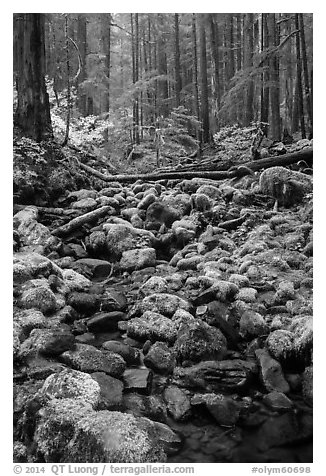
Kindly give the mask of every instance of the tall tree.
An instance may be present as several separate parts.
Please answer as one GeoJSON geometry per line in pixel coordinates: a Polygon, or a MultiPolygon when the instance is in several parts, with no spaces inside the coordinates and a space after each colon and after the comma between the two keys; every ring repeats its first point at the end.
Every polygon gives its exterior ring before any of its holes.
{"type": "Polygon", "coordinates": [[[164,117],[168,115],[169,108],[168,107],[168,88],[167,73],[168,69],[167,64],[166,38],[165,27],[165,23],[163,14],[157,14],[158,26],[157,49],[157,66],[158,74],[160,77],[158,81],[157,80],[158,97],[157,97],[159,109],[159,114],[163,115],[164,117]]]}
{"type": "Polygon", "coordinates": [[[78,86],[85,81],[87,76],[86,63],[86,58],[87,36],[87,23],[85,14],[78,14],[77,21],[77,43],[80,55],[81,61],[81,70],[79,75],[77,79],[77,101],[78,107],[82,115],[86,116],[86,111],[87,99],[86,95],[82,88],[78,86]]]}
{"type": "MultiPolygon", "coordinates": [[[[246,13],[244,19],[244,67],[250,71],[253,65],[253,19],[254,15],[251,13],[246,13]]],[[[253,80],[249,78],[246,89],[245,97],[244,118],[244,122],[247,126],[254,118],[254,111],[253,107],[254,101],[254,85],[253,80]]]]}
{"type": "Polygon", "coordinates": [[[298,16],[300,32],[301,45],[302,57],[303,70],[305,89],[305,95],[307,110],[308,118],[311,131],[312,129],[313,123],[312,104],[310,91],[309,78],[308,65],[306,48],[305,31],[304,25],[303,14],[299,12],[298,16]]]}
{"type": "Polygon", "coordinates": [[[39,141],[50,139],[53,135],[50,113],[49,98],[46,90],[45,77],[45,38],[44,34],[45,20],[45,14],[31,14],[21,13],[14,16],[15,27],[17,80],[17,84],[18,102],[14,120],[15,125],[19,126],[25,135],[39,141]]]}
{"type": "Polygon", "coordinates": [[[202,139],[204,143],[209,143],[209,114],[208,91],[208,81],[207,62],[206,41],[205,24],[206,14],[200,14],[199,28],[200,34],[200,60],[201,82],[201,114],[203,134],[202,139]]]}
{"type": "Polygon", "coordinates": [[[193,55],[192,53],[193,62],[192,66],[193,76],[194,100],[195,112],[197,119],[200,120],[199,105],[199,96],[198,79],[198,75],[197,40],[196,16],[194,12],[192,15],[192,43],[193,55]]]}
{"type": "Polygon", "coordinates": [[[210,29],[210,37],[211,43],[212,57],[214,68],[214,74],[213,78],[214,88],[215,111],[215,115],[217,118],[217,113],[220,107],[220,82],[219,59],[219,34],[216,16],[216,14],[209,15],[210,29]]]}
{"type": "Polygon", "coordinates": [[[301,51],[300,42],[299,19],[299,15],[295,13],[295,27],[297,31],[296,36],[296,44],[297,66],[297,86],[298,92],[297,90],[298,112],[300,121],[300,125],[302,138],[306,137],[305,125],[304,114],[303,93],[302,84],[302,70],[301,51]]]}
{"type": "Polygon", "coordinates": [[[175,33],[175,95],[176,107],[180,106],[180,100],[181,84],[180,63],[180,53],[179,32],[179,14],[175,13],[174,17],[175,33]]]}
{"type": "Polygon", "coordinates": [[[267,22],[270,44],[274,49],[269,58],[270,86],[269,90],[270,92],[271,118],[270,122],[271,126],[270,128],[271,136],[274,140],[281,140],[281,129],[280,106],[280,83],[279,79],[278,56],[278,47],[279,45],[277,32],[276,17],[275,13],[272,13],[267,15],[267,22]]]}
{"type": "MultiPolygon", "coordinates": [[[[266,58],[262,62],[263,68],[263,72],[261,76],[262,83],[261,90],[261,111],[260,118],[261,122],[268,123],[269,113],[269,88],[268,84],[269,78],[268,62],[266,58]]],[[[262,13],[261,18],[261,51],[262,55],[266,55],[269,48],[269,40],[267,20],[267,13],[262,13]]]]}

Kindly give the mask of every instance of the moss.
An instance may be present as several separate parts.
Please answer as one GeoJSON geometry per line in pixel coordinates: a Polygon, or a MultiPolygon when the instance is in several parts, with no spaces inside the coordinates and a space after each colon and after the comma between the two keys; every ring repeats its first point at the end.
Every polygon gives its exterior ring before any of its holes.
{"type": "Polygon", "coordinates": [[[51,400],[44,408],[39,411],[39,421],[35,432],[34,439],[37,446],[37,452],[42,454],[46,462],[58,462],[67,461],[67,445],[74,436],[77,423],[88,414],[94,412],[91,405],[79,399],[64,398],[59,400],[55,399],[51,400]]]}
{"type": "Polygon", "coordinates": [[[79,462],[95,462],[130,463],[161,462],[166,460],[165,455],[161,446],[157,441],[155,433],[146,421],[147,420],[141,418],[137,419],[131,415],[118,412],[102,411],[90,414],[78,422],[73,440],[69,443],[69,451],[70,461],[79,462]]]}
{"type": "Polygon", "coordinates": [[[76,370],[67,369],[62,371],[62,372],[50,375],[45,381],[41,390],[41,393],[53,398],[60,399],[65,398],[65,399],[69,398],[78,400],[88,404],[95,408],[98,404],[100,397],[100,387],[98,383],[87,374],[76,370]]]}
{"type": "Polygon", "coordinates": [[[292,354],[293,350],[293,341],[294,337],[293,333],[287,330],[281,329],[280,330],[276,330],[271,333],[267,338],[266,345],[271,355],[278,360],[284,360],[288,358],[292,354]]]}

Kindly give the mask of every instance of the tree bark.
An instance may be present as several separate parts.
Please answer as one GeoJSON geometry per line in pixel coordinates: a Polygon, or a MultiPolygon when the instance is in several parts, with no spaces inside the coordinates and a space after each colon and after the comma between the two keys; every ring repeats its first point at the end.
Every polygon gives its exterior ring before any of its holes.
{"type": "MultiPolygon", "coordinates": [[[[300,31],[296,35],[296,43],[297,65],[297,70],[298,102],[298,112],[300,121],[300,125],[302,138],[306,137],[305,125],[304,114],[303,93],[302,84],[302,65],[301,61],[300,40],[300,31]]],[[[295,13],[295,26],[296,30],[299,30],[299,15],[295,13]]]]}
{"type": "Polygon", "coordinates": [[[86,14],[79,14],[77,21],[77,43],[81,59],[81,71],[77,79],[77,93],[78,97],[77,102],[78,108],[82,115],[86,117],[87,107],[87,100],[86,95],[79,86],[79,85],[85,81],[87,76],[86,63],[87,29],[86,14]]]}
{"type": "Polygon", "coordinates": [[[192,15],[192,38],[193,60],[193,68],[192,66],[193,74],[194,97],[195,112],[197,119],[200,120],[199,106],[199,102],[198,79],[198,69],[197,46],[197,36],[196,19],[196,15],[194,12],[192,15]]]}
{"type": "Polygon", "coordinates": [[[176,106],[179,107],[180,105],[181,79],[180,68],[180,50],[179,29],[179,17],[178,13],[174,14],[175,36],[175,98],[176,106]]]}
{"type": "Polygon", "coordinates": [[[32,138],[38,142],[44,140],[53,139],[53,134],[50,113],[49,97],[46,90],[45,79],[45,41],[44,36],[45,14],[29,14],[21,13],[14,16],[15,28],[17,32],[17,85],[18,101],[17,108],[14,119],[14,124],[19,127],[25,135],[32,138]]]}
{"type": "Polygon", "coordinates": [[[302,58],[303,69],[305,89],[305,95],[307,111],[309,123],[310,128],[312,133],[313,121],[312,104],[310,92],[309,77],[307,57],[306,49],[305,32],[304,28],[303,13],[298,14],[300,33],[301,44],[302,58]]]}
{"type": "MultiPolygon", "coordinates": [[[[266,69],[262,74],[261,100],[261,122],[268,123],[269,117],[269,89],[268,85],[269,77],[269,72],[267,68],[267,61],[263,61],[263,65],[266,69]]],[[[261,44],[262,42],[262,52],[268,50],[269,46],[269,40],[267,18],[267,14],[263,12],[261,21],[262,23],[261,27],[262,31],[261,44]]]]}
{"type": "Polygon", "coordinates": [[[201,117],[202,123],[203,135],[202,139],[203,143],[209,143],[209,115],[208,92],[208,83],[207,64],[206,41],[205,24],[206,14],[200,14],[200,58],[201,80],[201,117]]]}
{"type": "MultiPolygon", "coordinates": [[[[271,115],[271,125],[270,130],[272,139],[278,142],[281,138],[280,111],[280,87],[277,50],[274,53],[270,55],[269,63],[270,79],[271,85],[269,89],[270,93],[271,115]]],[[[274,13],[270,13],[272,14],[268,14],[268,32],[271,46],[277,48],[278,46],[277,36],[276,29],[276,18],[274,13]]]]}
{"type": "MultiPolygon", "coordinates": [[[[250,69],[253,65],[253,13],[246,13],[244,19],[244,39],[245,43],[244,48],[244,68],[250,69]]],[[[249,78],[246,89],[245,96],[244,119],[244,125],[249,125],[253,121],[254,117],[253,103],[254,101],[254,85],[253,81],[249,78]]]]}

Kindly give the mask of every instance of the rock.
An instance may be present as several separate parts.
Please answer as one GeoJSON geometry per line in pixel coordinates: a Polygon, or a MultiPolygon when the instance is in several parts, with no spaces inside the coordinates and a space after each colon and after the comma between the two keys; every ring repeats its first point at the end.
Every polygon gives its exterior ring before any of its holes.
{"type": "Polygon", "coordinates": [[[177,268],[180,270],[197,270],[197,265],[201,262],[202,258],[203,257],[197,256],[193,256],[189,258],[184,258],[179,260],[177,264],[177,268]]]}
{"type": "Polygon", "coordinates": [[[14,310],[14,323],[17,323],[26,338],[32,330],[36,328],[42,328],[46,327],[46,322],[47,322],[46,318],[42,312],[38,310],[32,308],[23,310],[18,309],[14,310]]]}
{"type": "Polygon", "coordinates": [[[114,311],[112,312],[103,312],[97,313],[89,319],[87,321],[87,325],[88,329],[92,332],[98,333],[103,332],[113,331],[118,329],[118,322],[126,319],[126,315],[122,312],[118,311],[114,311]]]}
{"type": "Polygon", "coordinates": [[[240,337],[238,331],[227,321],[227,317],[229,310],[225,304],[218,301],[212,301],[205,307],[205,311],[202,319],[210,325],[218,328],[222,332],[226,339],[229,345],[234,348],[238,348],[238,342],[240,337]]]}
{"type": "Polygon", "coordinates": [[[165,389],[164,394],[164,398],[166,402],[168,411],[172,415],[173,419],[177,421],[184,420],[190,416],[191,412],[190,398],[188,396],[185,391],[176,386],[172,385],[165,389]]]}
{"type": "Polygon", "coordinates": [[[95,200],[97,193],[95,190],[81,189],[80,190],[74,191],[69,193],[67,199],[69,201],[77,201],[90,198],[95,200]]]}
{"type": "Polygon", "coordinates": [[[274,331],[270,333],[266,341],[266,347],[271,355],[273,357],[277,360],[283,363],[290,358],[293,354],[293,350],[294,346],[293,341],[294,337],[293,333],[287,330],[283,329],[279,329],[274,331]]]}
{"type": "Polygon", "coordinates": [[[172,430],[169,426],[160,422],[153,421],[155,422],[151,422],[154,424],[155,431],[159,440],[163,444],[164,452],[169,456],[178,453],[182,446],[183,442],[179,435],[172,430]]]}
{"type": "Polygon", "coordinates": [[[180,216],[188,215],[191,209],[191,196],[185,193],[178,193],[174,195],[172,194],[171,194],[163,196],[162,201],[163,203],[168,205],[168,206],[172,207],[179,212],[180,216]]]}
{"type": "Polygon", "coordinates": [[[98,311],[100,306],[100,300],[98,295],[87,293],[78,292],[74,292],[69,294],[67,301],[67,303],[75,309],[79,313],[85,316],[91,315],[98,311]]]}
{"type": "Polygon", "coordinates": [[[284,393],[288,393],[290,389],[288,383],[285,379],[283,374],[282,369],[279,363],[271,357],[267,350],[263,349],[259,349],[255,351],[255,352],[259,365],[262,382],[268,391],[276,391],[284,393]]]}
{"type": "Polygon", "coordinates": [[[193,209],[198,210],[196,211],[204,212],[210,210],[212,207],[212,202],[209,197],[206,194],[197,192],[191,196],[191,201],[193,209]]]}
{"type": "Polygon", "coordinates": [[[305,174],[287,169],[283,167],[272,167],[263,171],[260,177],[259,184],[260,189],[263,194],[272,196],[278,200],[279,204],[285,207],[289,207],[297,203],[300,203],[306,194],[312,192],[312,178],[305,174]]]}
{"type": "Polygon", "coordinates": [[[34,434],[33,443],[38,455],[47,463],[49,463],[69,461],[69,444],[74,435],[78,423],[89,414],[95,413],[90,404],[86,403],[82,400],[68,398],[58,399],[54,398],[49,401],[45,407],[39,410],[36,429],[34,434]]]}
{"type": "Polygon", "coordinates": [[[313,401],[313,367],[312,365],[308,367],[307,367],[304,372],[303,374],[302,389],[303,396],[305,400],[308,404],[312,405],[313,401]]]}
{"type": "Polygon", "coordinates": [[[147,354],[144,359],[144,364],[148,367],[152,369],[157,373],[168,374],[172,373],[175,365],[175,358],[174,354],[168,347],[165,343],[161,342],[155,342],[150,348],[147,354]]]}
{"type": "Polygon", "coordinates": [[[151,390],[153,375],[151,370],[145,369],[126,369],[123,375],[124,385],[126,391],[135,391],[139,393],[146,394],[146,395],[150,394],[151,390]]]}
{"type": "Polygon", "coordinates": [[[221,197],[221,193],[218,187],[215,186],[210,184],[203,184],[197,189],[197,193],[200,194],[204,194],[208,196],[210,198],[214,200],[221,197]]]}
{"type": "Polygon", "coordinates": [[[27,309],[34,308],[40,311],[44,314],[54,312],[57,308],[57,303],[56,296],[50,288],[47,279],[35,279],[29,281],[24,285],[22,287],[22,293],[20,297],[19,302],[20,307],[27,309]]]}
{"type": "Polygon", "coordinates": [[[256,289],[248,287],[242,287],[237,295],[237,299],[241,300],[248,303],[251,303],[256,301],[258,293],[256,289]]]}
{"type": "Polygon", "coordinates": [[[82,210],[84,214],[85,213],[89,211],[94,210],[97,206],[97,201],[91,198],[85,198],[80,200],[79,200],[72,204],[71,206],[73,209],[82,210]]]}
{"type": "Polygon", "coordinates": [[[129,225],[121,224],[107,224],[102,227],[107,231],[106,240],[107,249],[109,253],[113,258],[120,259],[124,251],[135,249],[139,249],[151,247],[151,246],[154,241],[154,235],[150,232],[146,230],[137,229],[128,224],[129,225]]]}
{"type": "Polygon", "coordinates": [[[120,261],[120,266],[121,270],[131,271],[153,266],[155,266],[156,262],[156,252],[154,248],[143,248],[141,249],[129,250],[122,252],[122,257],[120,261]]]}
{"type": "Polygon", "coordinates": [[[91,281],[81,274],[77,272],[72,269],[64,269],[62,273],[63,275],[64,284],[67,289],[67,292],[72,292],[76,291],[81,292],[87,291],[90,287],[91,285],[91,281]]]}
{"type": "Polygon", "coordinates": [[[196,394],[191,400],[191,405],[195,406],[204,404],[210,413],[219,425],[224,426],[232,426],[236,424],[239,419],[240,410],[240,406],[231,397],[221,394],[210,393],[206,394],[196,394]]]}
{"type": "Polygon", "coordinates": [[[257,371],[257,367],[253,362],[249,362],[238,359],[233,360],[211,361],[204,361],[190,367],[183,368],[181,367],[176,367],[173,374],[173,381],[178,385],[188,388],[196,388],[211,392],[231,391],[244,390],[250,383],[257,371]]]}
{"type": "Polygon", "coordinates": [[[123,398],[123,404],[125,411],[134,415],[135,416],[144,416],[149,418],[155,421],[165,422],[167,418],[167,413],[165,404],[161,396],[151,395],[149,396],[136,393],[126,393],[123,398]]]}
{"type": "Polygon", "coordinates": [[[150,205],[147,209],[146,216],[146,229],[159,229],[162,224],[170,228],[172,224],[181,217],[181,213],[172,206],[170,206],[165,203],[160,202],[156,201],[150,205]]]}
{"type": "Polygon", "coordinates": [[[100,411],[90,414],[78,422],[74,436],[69,446],[69,457],[65,457],[65,461],[73,461],[77,463],[83,463],[88,460],[91,463],[101,463],[105,462],[116,463],[147,463],[164,462],[166,458],[164,451],[151,422],[144,418],[137,418],[129,414],[125,414],[118,412],[100,411]]]}
{"type": "Polygon", "coordinates": [[[92,254],[94,256],[99,256],[103,254],[105,252],[106,248],[106,236],[104,232],[102,231],[94,231],[87,237],[85,241],[87,248],[92,254]]]}
{"type": "Polygon", "coordinates": [[[155,293],[144,298],[140,305],[142,312],[153,311],[164,315],[170,317],[179,309],[183,309],[187,311],[191,311],[191,304],[187,301],[174,294],[162,293],[155,293]]]}
{"type": "Polygon", "coordinates": [[[39,353],[44,355],[53,356],[59,355],[63,352],[70,350],[74,347],[75,339],[71,332],[63,328],[56,328],[54,329],[33,329],[30,334],[30,336],[21,344],[19,355],[21,359],[26,359],[34,357],[39,353]]]}
{"type": "Polygon", "coordinates": [[[86,373],[70,369],[65,369],[58,373],[55,373],[49,376],[45,381],[40,391],[40,395],[44,395],[49,397],[52,399],[74,399],[90,405],[90,406],[97,409],[100,399],[100,386],[91,376],[86,373]]]}
{"type": "Polygon", "coordinates": [[[220,330],[212,327],[200,320],[194,320],[187,325],[182,325],[178,333],[174,348],[178,362],[191,361],[196,362],[203,360],[215,359],[220,360],[225,356],[227,349],[225,337],[220,330]]]}
{"type": "Polygon", "coordinates": [[[72,264],[72,268],[76,271],[85,276],[90,277],[94,279],[107,277],[112,271],[112,264],[108,261],[92,258],[82,258],[84,259],[79,259],[72,264]]]}
{"type": "Polygon", "coordinates": [[[123,358],[128,365],[139,365],[140,361],[140,355],[139,350],[134,348],[129,345],[122,342],[111,340],[113,341],[107,341],[102,344],[102,349],[118,354],[123,358]]]}
{"type": "Polygon", "coordinates": [[[244,337],[248,338],[252,338],[260,336],[267,334],[269,329],[262,315],[257,312],[250,310],[246,310],[242,315],[240,319],[240,334],[244,337]]]}
{"type": "Polygon", "coordinates": [[[197,226],[194,222],[189,219],[182,219],[174,222],[172,226],[172,231],[174,236],[176,240],[179,245],[184,246],[195,238],[196,234],[197,226]]]}
{"type": "Polygon", "coordinates": [[[291,401],[285,394],[281,392],[274,391],[269,393],[263,397],[263,402],[269,407],[274,410],[278,411],[282,411],[292,409],[293,405],[291,401]]]}
{"type": "Polygon", "coordinates": [[[166,279],[162,277],[158,276],[152,276],[139,288],[139,292],[141,296],[145,296],[156,293],[166,293],[168,289],[168,285],[166,279]]]}
{"type": "Polygon", "coordinates": [[[121,408],[122,404],[123,394],[123,390],[124,386],[121,381],[106,374],[102,372],[95,372],[90,375],[98,384],[100,388],[100,394],[97,409],[102,410],[117,410],[121,408]]]}
{"type": "Polygon", "coordinates": [[[90,373],[97,372],[104,372],[114,377],[120,377],[124,372],[126,367],[126,363],[120,355],[109,352],[104,353],[92,346],[85,344],[77,344],[74,350],[65,352],[60,356],[60,360],[67,365],[77,370],[90,373]]]}
{"type": "Polygon", "coordinates": [[[127,335],[143,342],[148,339],[153,342],[158,341],[163,341],[173,343],[177,336],[177,330],[173,323],[170,319],[157,312],[147,311],[139,318],[134,318],[129,321],[127,325],[127,335]]]}
{"type": "Polygon", "coordinates": [[[45,226],[37,222],[38,215],[38,211],[36,207],[31,206],[27,206],[24,210],[19,211],[13,218],[13,227],[19,234],[21,244],[26,246],[33,245],[44,245],[47,240],[51,238],[51,233],[49,229],[45,226]]]}
{"type": "Polygon", "coordinates": [[[125,311],[127,307],[127,300],[125,295],[123,292],[115,290],[114,288],[106,288],[104,292],[101,297],[101,307],[102,311],[112,312],[115,311],[125,311]]]}
{"type": "Polygon", "coordinates": [[[285,305],[288,300],[292,300],[295,299],[295,294],[294,286],[293,282],[289,281],[282,281],[278,284],[278,288],[275,294],[274,299],[275,305],[285,305]]]}
{"type": "Polygon", "coordinates": [[[152,193],[148,193],[150,194],[145,195],[142,200],[138,203],[137,208],[140,209],[147,210],[147,209],[150,205],[156,201],[156,195],[152,193]]]}

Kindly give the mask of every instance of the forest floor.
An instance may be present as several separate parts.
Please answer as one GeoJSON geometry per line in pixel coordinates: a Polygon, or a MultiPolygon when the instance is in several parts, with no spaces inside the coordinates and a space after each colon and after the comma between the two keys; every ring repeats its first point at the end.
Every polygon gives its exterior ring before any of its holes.
{"type": "MultiPolygon", "coordinates": [[[[134,183],[104,182],[80,168],[75,158],[100,172],[121,171],[122,154],[104,160],[104,153],[38,145],[31,141],[16,138],[14,146],[14,445],[14,461],[52,462],[79,461],[91,461],[134,462],[166,461],[171,462],[264,462],[307,463],[312,461],[312,296],[313,280],[312,171],[306,164],[291,168],[275,167],[240,178],[138,181],[134,183]],[[109,424],[113,437],[104,441],[103,433],[109,424]]],[[[250,160],[251,133],[234,128],[200,159],[206,165],[224,161],[228,166],[250,160]]],[[[147,173],[157,168],[154,148],[149,145],[141,148],[139,157],[126,165],[128,172],[147,173]]],[[[200,166],[199,159],[182,159],[192,151],[188,149],[161,165],[161,170],[193,170],[200,166]]],[[[310,140],[292,143],[287,152],[312,145],[310,140]]]]}

